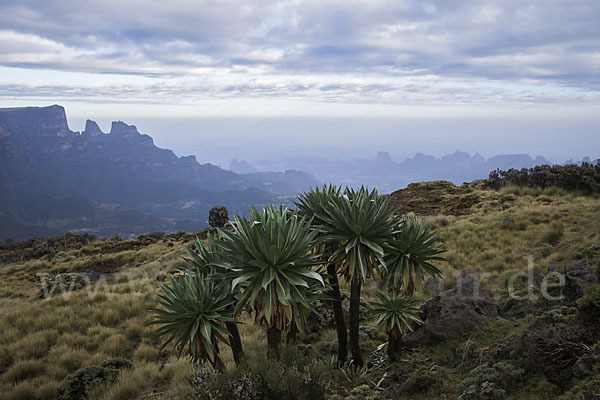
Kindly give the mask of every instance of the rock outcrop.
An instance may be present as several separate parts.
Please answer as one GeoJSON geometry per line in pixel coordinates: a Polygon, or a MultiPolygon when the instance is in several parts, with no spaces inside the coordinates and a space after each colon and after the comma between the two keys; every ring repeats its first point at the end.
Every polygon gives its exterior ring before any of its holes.
{"type": "Polygon", "coordinates": [[[597,274],[596,274],[594,265],[592,261],[588,259],[583,259],[579,260],[575,260],[549,263],[549,272],[563,274],[565,278],[565,292],[567,296],[572,299],[575,299],[581,296],[586,288],[591,285],[600,281],[597,274]]]}
{"type": "Polygon", "coordinates": [[[593,357],[587,355],[578,358],[573,367],[573,375],[580,379],[590,376],[594,373],[594,361],[593,357]]]}
{"type": "Polygon", "coordinates": [[[485,289],[479,285],[477,272],[470,270],[465,270],[460,272],[459,277],[451,289],[443,292],[436,296],[431,298],[421,307],[423,324],[413,332],[404,337],[403,344],[408,347],[412,347],[437,341],[459,337],[484,323],[497,315],[497,308],[485,289]]]}

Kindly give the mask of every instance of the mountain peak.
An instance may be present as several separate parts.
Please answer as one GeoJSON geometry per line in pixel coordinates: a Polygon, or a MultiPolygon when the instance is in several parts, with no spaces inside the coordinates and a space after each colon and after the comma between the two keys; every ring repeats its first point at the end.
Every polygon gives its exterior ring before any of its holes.
{"type": "Polygon", "coordinates": [[[103,135],[104,134],[99,127],[95,121],[87,119],[86,122],[85,129],[83,133],[84,135],[95,136],[103,135]]]}
{"type": "Polygon", "coordinates": [[[553,164],[547,160],[541,155],[537,155],[534,161],[535,164],[538,165],[544,164],[549,165],[553,164]]]}
{"type": "Polygon", "coordinates": [[[69,128],[66,117],[65,109],[59,105],[52,105],[44,107],[34,107],[0,108],[0,124],[5,131],[9,132],[13,139],[20,145],[22,144],[27,145],[30,151],[39,151],[42,149],[56,149],[66,147],[74,134],[69,128]]]}
{"type": "Polygon", "coordinates": [[[389,153],[390,152],[384,151],[378,151],[376,157],[376,161],[382,163],[391,163],[393,162],[389,153]]]}
{"type": "Polygon", "coordinates": [[[121,121],[113,121],[111,126],[110,135],[124,136],[123,137],[139,135],[137,128],[133,125],[128,125],[121,121]]]}
{"type": "Polygon", "coordinates": [[[181,156],[180,158],[181,162],[192,165],[196,165],[198,162],[195,155],[190,155],[188,156],[181,156]]]}
{"type": "Polygon", "coordinates": [[[241,160],[233,159],[230,164],[229,169],[229,170],[239,174],[244,174],[253,173],[260,172],[245,160],[241,160]]]}

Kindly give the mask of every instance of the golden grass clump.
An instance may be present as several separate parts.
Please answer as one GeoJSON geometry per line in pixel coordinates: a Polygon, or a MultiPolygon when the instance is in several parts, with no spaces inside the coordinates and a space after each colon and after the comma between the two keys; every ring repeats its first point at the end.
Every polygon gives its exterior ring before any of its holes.
{"type": "Polygon", "coordinates": [[[160,353],[158,349],[154,346],[147,344],[141,344],[135,351],[133,355],[134,361],[140,361],[147,362],[158,361],[160,353]]]}
{"type": "Polygon", "coordinates": [[[48,361],[50,364],[59,366],[71,373],[87,364],[90,358],[90,354],[81,347],[69,346],[63,344],[52,349],[48,357],[48,361]]]}
{"type": "Polygon", "coordinates": [[[14,363],[6,372],[2,377],[4,381],[16,383],[17,382],[35,377],[42,374],[45,370],[45,363],[40,360],[19,360],[14,363]]]}
{"type": "Polygon", "coordinates": [[[43,400],[52,400],[56,398],[58,386],[59,386],[59,381],[47,381],[40,385],[37,390],[36,394],[36,398],[43,400]]]}
{"type": "Polygon", "coordinates": [[[36,398],[36,394],[34,388],[30,387],[32,386],[26,382],[22,382],[12,387],[10,392],[5,392],[7,395],[6,400],[31,400],[36,398]]]}
{"type": "Polygon", "coordinates": [[[112,357],[124,356],[129,344],[125,336],[121,334],[116,334],[106,339],[99,349],[102,353],[106,354],[112,357]]]}

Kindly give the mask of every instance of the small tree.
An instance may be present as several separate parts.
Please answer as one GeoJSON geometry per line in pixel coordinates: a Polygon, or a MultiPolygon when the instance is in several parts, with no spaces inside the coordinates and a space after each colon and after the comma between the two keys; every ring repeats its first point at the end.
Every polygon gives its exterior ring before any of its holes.
{"type": "Polygon", "coordinates": [[[445,250],[438,245],[439,238],[436,232],[431,230],[427,225],[413,217],[403,216],[399,222],[399,227],[385,247],[385,255],[386,269],[383,274],[383,283],[389,291],[402,292],[409,295],[420,289],[427,276],[440,277],[443,273],[431,262],[436,261],[446,261],[440,256],[445,250]]]}
{"type": "Polygon", "coordinates": [[[338,277],[335,264],[329,260],[334,251],[338,249],[341,244],[336,240],[329,240],[326,235],[328,231],[326,218],[327,214],[325,210],[329,205],[330,202],[337,202],[341,197],[341,190],[334,185],[323,185],[322,191],[317,188],[309,191],[298,196],[298,200],[295,204],[297,208],[299,215],[307,217],[311,222],[311,226],[314,231],[318,232],[317,237],[318,244],[314,251],[321,255],[320,261],[326,266],[329,285],[331,289],[329,294],[332,298],[331,303],[334,316],[338,339],[338,360],[341,365],[346,361],[348,350],[348,335],[343,311],[338,277]]]}
{"type": "MultiPolygon", "coordinates": [[[[219,275],[225,271],[219,267],[219,263],[223,261],[223,253],[222,248],[218,245],[219,237],[215,235],[209,235],[206,240],[206,244],[198,238],[193,243],[195,251],[186,247],[186,250],[191,258],[183,258],[193,269],[188,273],[198,274],[205,279],[211,279],[216,280],[217,285],[226,287],[232,302],[229,308],[233,312],[237,303],[236,297],[239,293],[231,290],[231,279],[221,279],[219,275]]],[[[241,338],[236,320],[225,322],[229,335],[229,341],[235,363],[238,364],[242,362],[244,358],[243,348],[241,338]]],[[[238,315],[234,313],[234,318],[238,315]]]]}
{"type": "Polygon", "coordinates": [[[223,248],[223,262],[219,264],[228,271],[225,275],[232,278],[232,291],[238,287],[242,288],[240,299],[237,306],[238,310],[247,305],[254,311],[256,321],[266,324],[269,354],[278,356],[282,332],[293,324],[302,332],[307,312],[311,307],[314,284],[324,285],[321,275],[311,269],[318,263],[318,256],[312,252],[315,245],[315,232],[311,230],[308,221],[283,208],[270,206],[259,211],[252,207],[250,211],[250,219],[235,216],[234,232],[222,231],[223,239],[217,243],[223,248]]]}
{"type": "Polygon", "coordinates": [[[388,336],[388,354],[391,360],[398,361],[400,357],[401,338],[406,330],[413,331],[413,324],[421,324],[422,322],[418,316],[420,311],[417,307],[418,302],[410,297],[399,293],[389,293],[385,291],[376,294],[378,301],[370,303],[371,311],[374,316],[378,318],[378,324],[380,328],[383,328],[388,336]]]}
{"type": "Polygon", "coordinates": [[[218,341],[227,342],[228,332],[225,327],[225,323],[234,321],[232,306],[233,300],[227,287],[216,287],[213,280],[208,280],[200,274],[185,273],[181,276],[170,279],[171,286],[160,286],[161,294],[157,295],[159,308],[149,310],[155,315],[155,319],[150,324],[159,325],[157,332],[159,336],[169,336],[160,349],[163,349],[172,342],[178,353],[180,358],[186,349],[193,362],[204,361],[209,361],[216,370],[221,372],[225,370],[225,365],[220,356],[218,341]]]}
{"type": "Polygon", "coordinates": [[[225,226],[229,220],[228,212],[225,206],[214,206],[209,212],[209,217],[208,221],[211,227],[217,228],[221,228],[225,226]]]}
{"type": "Polygon", "coordinates": [[[400,359],[401,338],[406,330],[413,330],[412,325],[423,323],[418,317],[419,311],[416,307],[417,302],[410,297],[415,292],[421,289],[426,276],[438,277],[442,275],[441,271],[431,262],[436,261],[446,261],[439,255],[445,251],[438,244],[439,238],[436,232],[432,231],[422,222],[413,217],[403,216],[398,222],[398,227],[385,247],[385,260],[386,268],[383,272],[383,278],[382,285],[389,290],[377,294],[378,302],[372,303],[372,310],[379,320],[380,327],[384,327],[388,336],[388,354],[391,360],[396,361],[400,359]]]}
{"type": "Polygon", "coordinates": [[[326,227],[325,241],[338,242],[339,246],[330,257],[330,261],[336,265],[337,271],[351,285],[349,319],[350,346],[354,363],[360,367],[364,364],[359,343],[359,331],[360,317],[359,312],[361,291],[361,287],[368,278],[379,274],[380,269],[385,266],[384,255],[384,246],[392,238],[396,225],[396,219],[393,210],[388,209],[388,199],[379,196],[376,190],[369,191],[365,187],[359,190],[347,189],[340,198],[330,202],[325,210],[326,215],[322,218],[326,227]]]}

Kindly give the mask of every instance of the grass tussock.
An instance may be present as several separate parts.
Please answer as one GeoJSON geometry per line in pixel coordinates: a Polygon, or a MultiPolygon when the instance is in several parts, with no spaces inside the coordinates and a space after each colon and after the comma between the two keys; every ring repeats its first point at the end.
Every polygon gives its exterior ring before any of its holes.
{"type": "Polygon", "coordinates": [[[6,372],[3,376],[2,380],[9,383],[17,383],[21,381],[31,379],[42,374],[45,370],[45,365],[42,361],[38,360],[19,360],[14,363],[6,372]]]}

